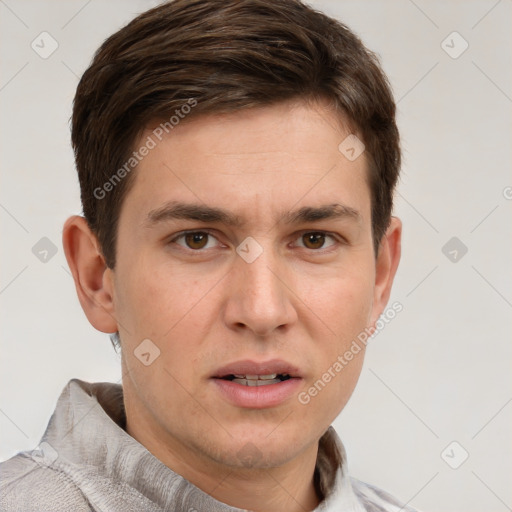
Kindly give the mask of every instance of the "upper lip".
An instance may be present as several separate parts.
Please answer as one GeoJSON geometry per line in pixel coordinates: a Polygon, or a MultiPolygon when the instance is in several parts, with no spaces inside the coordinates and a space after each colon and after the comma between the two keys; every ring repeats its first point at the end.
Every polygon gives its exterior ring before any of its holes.
{"type": "Polygon", "coordinates": [[[300,373],[297,367],[283,360],[276,359],[259,362],[249,360],[242,360],[230,363],[217,370],[213,376],[213,378],[222,378],[231,375],[260,375],[281,374],[286,374],[292,377],[301,377],[300,373]]]}

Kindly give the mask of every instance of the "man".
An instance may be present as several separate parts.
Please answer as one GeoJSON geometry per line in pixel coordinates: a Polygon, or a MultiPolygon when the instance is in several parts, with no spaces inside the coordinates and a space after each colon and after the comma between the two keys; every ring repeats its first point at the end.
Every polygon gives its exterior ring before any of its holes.
{"type": "Polygon", "coordinates": [[[401,163],[393,97],[376,59],[345,26],[295,0],[176,0],[144,13],[104,42],[78,86],[71,129],[85,217],[73,216],[64,225],[63,244],[82,307],[93,327],[112,336],[122,353],[123,386],[72,380],[64,390],[38,450],[18,455],[2,464],[2,510],[138,511],[142,510],[371,511],[410,510],[386,493],[348,476],[345,450],[330,425],[349,400],[361,370],[367,339],[386,307],[400,256],[401,221],[391,217],[393,192],[401,163]]]}

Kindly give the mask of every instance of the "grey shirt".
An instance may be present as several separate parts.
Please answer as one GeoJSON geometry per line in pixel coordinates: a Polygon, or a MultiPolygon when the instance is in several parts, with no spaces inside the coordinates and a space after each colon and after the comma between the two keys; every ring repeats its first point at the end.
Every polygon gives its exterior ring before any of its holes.
{"type": "MultiPolygon", "coordinates": [[[[74,379],[64,388],[46,431],[37,449],[30,452],[23,452],[0,464],[0,510],[4,511],[129,512],[155,511],[198,512],[208,511],[237,512],[241,510],[219,502],[167,467],[125,431],[125,417],[122,386],[109,383],[88,383],[74,379]]],[[[414,512],[383,491],[348,476],[345,449],[331,426],[320,440],[315,476],[316,489],[325,497],[314,512],[414,512]]]]}

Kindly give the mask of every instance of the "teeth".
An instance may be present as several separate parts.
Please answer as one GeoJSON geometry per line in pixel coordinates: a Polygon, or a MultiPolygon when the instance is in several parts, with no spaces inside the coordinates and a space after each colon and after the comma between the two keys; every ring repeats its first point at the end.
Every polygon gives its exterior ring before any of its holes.
{"type": "Polygon", "coordinates": [[[236,378],[231,381],[242,385],[254,387],[257,386],[263,386],[276,383],[280,383],[282,380],[274,378],[270,379],[268,375],[266,379],[261,379],[237,378],[236,378]]]}
{"type": "Polygon", "coordinates": [[[273,373],[275,374],[261,375],[250,375],[236,374],[234,375],[236,379],[257,380],[271,380],[276,379],[277,375],[277,374],[273,373]]]}

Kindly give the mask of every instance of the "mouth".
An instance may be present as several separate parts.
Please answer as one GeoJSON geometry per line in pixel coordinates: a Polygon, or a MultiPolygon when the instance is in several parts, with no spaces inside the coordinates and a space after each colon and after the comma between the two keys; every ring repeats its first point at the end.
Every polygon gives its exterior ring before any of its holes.
{"type": "Polygon", "coordinates": [[[297,368],[282,360],[273,360],[262,362],[257,362],[246,360],[229,364],[219,370],[212,376],[212,380],[221,397],[236,407],[258,409],[274,407],[282,404],[287,401],[298,392],[303,383],[303,377],[297,368]]]}
{"type": "Polygon", "coordinates": [[[288,374],[284,373],[280,374],[272,373],[273,374],[262,375],[240,374],[232,374],[221,377],[221,379],[233,382],[240,385],[256,387],[254,386],[262,386],[274,384],[282,382],[287,380],[292,377],[288,374]]]}
{"type": "Polygon", "coordinates": [[[243,360],[231,363],[217,370],[212,378],[226,380],[247,386],[262,386],[282,382],[294,378],[301,378],[302,376],[298,368],[283,360],[275,359],[261,362],[257,362],[250,360],[243,360]]]}

